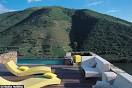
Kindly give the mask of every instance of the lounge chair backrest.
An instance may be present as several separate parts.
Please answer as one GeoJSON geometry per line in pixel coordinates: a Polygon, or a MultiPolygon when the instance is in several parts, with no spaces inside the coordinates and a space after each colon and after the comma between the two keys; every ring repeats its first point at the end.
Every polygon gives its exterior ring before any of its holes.
{"type": "Polygon", "coordinates": [[[6,68],[11,72],[16,75],[21,71],[17,69],[19,68],[18,67],[15,62],[11,60],[12,61],[10,61],[6,63],[5,64],[6,68]]]}
{"type": "Polygon", "coordinates": [[[109,71],[110,69],[110,63],[101,57],[96,55],[95,58],[95,60],[97,64],[96,68],[98,68],[100,73],[109,71]]]}

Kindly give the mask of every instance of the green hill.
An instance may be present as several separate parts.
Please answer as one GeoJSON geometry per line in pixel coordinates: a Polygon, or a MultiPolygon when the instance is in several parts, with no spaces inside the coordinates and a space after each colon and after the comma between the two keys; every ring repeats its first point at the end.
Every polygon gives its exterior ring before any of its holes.
{"type": "Polygon", "coordinates": [[[132,56],[132,23],[110,16],[85,9],[79,10],[75,9],[71,9],[60,7],[36,7],[32,8],[29,8],[22,11],[11,12],[2,14],[0,14],[0,51],[1,53],[7,51],[13,50],[17,50],[21,56],[30,57],[63,57],[67,51],[92,51],[96,53],[104,56],[104,57],[112,59],[116,57],[118,58],[121,57],[125,58],[125,59],[132,56]]]}

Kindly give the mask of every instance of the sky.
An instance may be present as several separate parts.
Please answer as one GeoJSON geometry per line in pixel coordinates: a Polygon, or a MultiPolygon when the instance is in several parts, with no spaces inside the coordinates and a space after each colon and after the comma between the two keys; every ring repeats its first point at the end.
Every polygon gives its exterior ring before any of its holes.
{"type": "Polygon", "coordinates": [[[132,0],[0,0],[0,13],[4,13],[6,12],[22,10],[28,8],[32,7],[45,6],[62,6],[67,8],[78,9],[89,9],[102,13],[110,15],[126,20],[130,22],[132,22],[132,0]]]}

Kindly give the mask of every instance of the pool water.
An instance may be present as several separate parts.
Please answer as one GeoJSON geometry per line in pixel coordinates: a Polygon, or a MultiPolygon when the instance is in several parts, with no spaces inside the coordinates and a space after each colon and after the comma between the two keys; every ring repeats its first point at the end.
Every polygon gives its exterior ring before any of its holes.
{"type": "Polygon", "coordinates": [[[64,65],[64,59],[59,58],[57,59],[53,58],[45,59],[40,58],[42,59],[37,58],[35,59],[22,58],[17,60],[17,64],[34,64],[47,65],[64,65]]]}

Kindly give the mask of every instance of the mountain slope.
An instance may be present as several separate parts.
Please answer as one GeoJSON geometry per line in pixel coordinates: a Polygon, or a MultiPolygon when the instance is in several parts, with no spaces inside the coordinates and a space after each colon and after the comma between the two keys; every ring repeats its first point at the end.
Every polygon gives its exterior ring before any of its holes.
{"type": "Polygon", "coordinates": [[[132,25],[131,23],[114,17],[99,13],[89,10],[84,9],[80,10],[69,9],[61,7],[42,7],[40,8],[31,8],[21,11],[0,14],[0,48],[1,52],[6,51],[13,49],[18,51],[20,56],[21,55],[27,57],[62,57],[68,51],[91,51],[96,52],[96,53],[101,55],[108,56],[113,59],[113,56],[124,57],[126,58],[132,55],[132,48],[131,44],[132,40],[132,25]]]}

